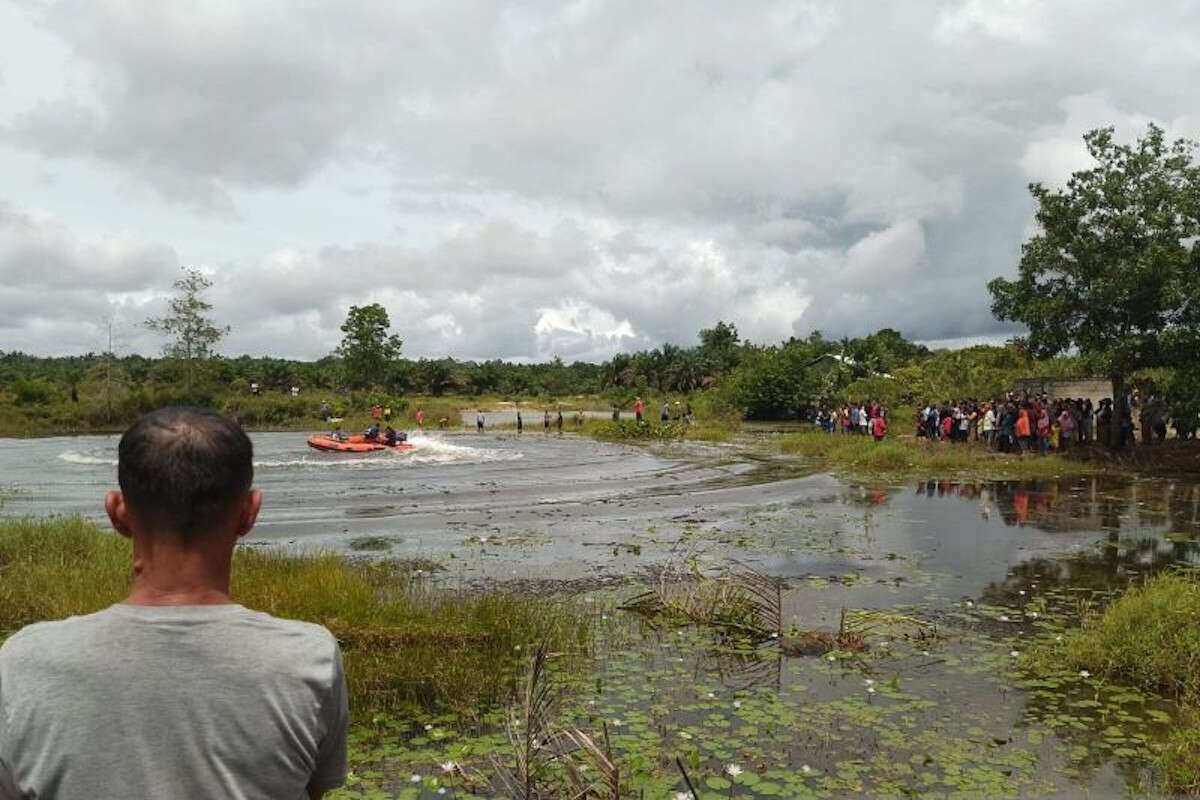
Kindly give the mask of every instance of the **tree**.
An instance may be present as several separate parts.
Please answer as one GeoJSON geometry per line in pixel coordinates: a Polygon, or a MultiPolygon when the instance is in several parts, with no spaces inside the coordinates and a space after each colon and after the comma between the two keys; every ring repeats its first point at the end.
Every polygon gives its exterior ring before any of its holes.
{"type": "Polygon", "coordinates": [[[342,358],[347,384],[353,387],[361,387],[375,384],[385,379],[388,365],[401,354],[402,341],[398,336],[389,333],[390,323],[386,309],[380,304],[375,303],[364,306],[351,306],[346,320],[340,328],[344,336],[335,354],[342,358]]]}
{"type": "Polygon", "coordinates": [[[201,295],[213,285],[198,269],[184,268],[184,277],[174,282],[175,296],[168,302],[168,313],[165,317],[147,319],[144,324],[148,329],[174,338],[164,348],[164,355],[184,362],[186,387],[190,391],[192,387],[194,362],[211,357],[213,346],[231,330],[228,326],[216,327],[207,315],[213,308],[201,295]]]}
{"type": "MultiPolygon", "coordinates": [[[[1028,350],[1037,358],[1051,357],[1072,347],[1103,364],[1113,385],[1113,401],[1120,403],[1128,376],[1139,368],[1180,363],[1200,340],[1200,204],[1200,168],[1192,162],[1197,144],[1181,139],[1168,146],[1161,129],[1152,124],[1134,146],[1115,143],[1112,128],[1092,130],[1083,137],[1097,166],[1073,173],[1065,189],[1051,190],[1036,182],[1028,187],[1038,204],[1036,219],[1041,230],[1024,244],[1016,280],[997,278],[988,284],[996,317],[1025,323],[1029,327],[1028,350]]],[[[1119,442],[1120,426],[1113,425],[1113,444],[1119,442]]]]}
{"type": "Polygon", "coordinates": [[[717,375],[723,374],[737,365],[741,357],[739,334],[735,326],[719,320],[713,328],[703,329],[697,334],[701,344],[698,349],[701,360],[717,375]]]}

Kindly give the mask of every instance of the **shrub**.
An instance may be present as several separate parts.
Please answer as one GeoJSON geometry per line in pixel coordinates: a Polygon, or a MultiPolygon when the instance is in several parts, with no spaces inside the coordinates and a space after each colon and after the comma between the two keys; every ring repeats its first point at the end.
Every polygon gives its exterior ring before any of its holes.
{"type": "Polygon", "coordinates": [[[42,379],[17,380],[10,386],[18,404],[23,405],[43,405],[49,403],[56,393],[54,386],[42,379]]]}

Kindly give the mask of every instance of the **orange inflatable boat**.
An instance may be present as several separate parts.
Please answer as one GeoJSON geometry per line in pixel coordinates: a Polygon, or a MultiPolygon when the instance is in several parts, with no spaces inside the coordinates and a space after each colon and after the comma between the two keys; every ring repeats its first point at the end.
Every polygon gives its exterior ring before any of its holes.
{"type": "Polygon", "coordinates": [[[414,445],[404,442],[399,442],[393,446],[386,445],[382,439],[374,440],[368,440],[364,435],[350,435],[338,440],[327,434],[314,434],[307,437],[307,442],[310,447],[323,451],[359,453],[386,450],[409,450],[414,449],[414,445]]]}

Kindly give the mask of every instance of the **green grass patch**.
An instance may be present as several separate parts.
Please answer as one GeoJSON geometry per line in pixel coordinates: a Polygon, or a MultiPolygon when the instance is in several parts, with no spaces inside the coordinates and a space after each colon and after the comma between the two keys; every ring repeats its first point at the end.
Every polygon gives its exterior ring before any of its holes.
{"type": "Polygon", "coordinates": [[[1085,621],[1082,630],[1067,642],[1064,653],[1073,666],[1200,703],[1200,581],[1188,574],[1168,573],[1149,579],[1145,584],[1128,590],[1097,617],[1085,621]]]}
{"type": "Polygon", "coordinates": [[[1179,699],[1181,710],[1163,743],[1155,751],[1155,760],[1160,772],[1158,790],[1168,794],[1200,794],[1200,583],[1194,573],[1168,573],[1151,578],[1142,585],[1128,590],[1097,616],[1085,619],[1081,630],[1068,638],[1062,647],[1062,658],[1073,668],[1084,670],[1102,679],[1131,684],[1142,689],[1169,694],[1179,699]]]}
{"type": "Polygon", "coordinates": [[[1050,477],[1098,472],[1098,465],[1073,461],[1058,455],[1045,456],[1030,454],[1025,456],[997,453],[978,443],[955,444],[905,437],[889,437],[879,443],[869,436],[830,434],[814,429],[784,435],[779,442],[782,452],[806,457],[836,469],[859,475],[877,473],[892,475],[916,475],[942,477],[956,475],[1002,478],[1050,477]]]}
{"type": "MultiPolygon", "coordinates": [[[[467,593],[433,588],[400,563],[384,561],[348,561],[334,555],[296,555],[244,547],[235,554],[232,593],[236,602],[276,615],[320,623],[331,629],[342,643],[352,707],[359,720],[381,713],[408,715],[443,709],[469,719],[504,701],[522,667],[521,654],[549,633],[559,650],[579,652],[587,645],[590,634],[587,619],[570,604],[550,598],[508,593],[467,593]]],[[[33,622],[94,612],[122,599],[128,592],[131,554],[128,542],[78,518],[0,521],[0,639],[33,622]]]]}

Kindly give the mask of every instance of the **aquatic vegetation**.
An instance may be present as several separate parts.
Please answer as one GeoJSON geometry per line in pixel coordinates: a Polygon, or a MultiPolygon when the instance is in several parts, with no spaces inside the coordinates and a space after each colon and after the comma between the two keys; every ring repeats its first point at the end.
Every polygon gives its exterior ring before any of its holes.
{"type": "Polygon", "coordinates": [[[782,622],[781,604],[782,582],[742,565],[715,575],[706,575],[693,568],[684,569],[670,568],[664,569],[651,589],[627,600],[620,608],[647,616],[688,621],[760,637],[779,636],[782,622]]]}
{"type": "Polygon", "coordinates": [[[1102,614],[1085,619],[1081,631],[1069,638],[1064,647],[1064,655],[1074,667],[1109,678],[1118,678],[1144,688],[1158,690],[1180,697],[1200,700],[1200,581],[1192,573],[1170,572],[1151,578],[1142,585],[1133,587],[1107,607],[1102,614]]]}
{"type": "Polygon", "coordinates": [[[386,551],[391,549],[393,543],[388,538],[380,536],[361,536],[350,540],[347,545],[350,550],[357,551],[386,551]]]}
{"type": "MultiPolygon", "coordinates": [[[[355,722],[367,725],[380,712],[402,719],[437,710],[452,710],[458,719],[472,719],[505,700],[513,677],[521,671],[521,649],[550,636],[558,649],[576,653],[586,646],[590,633],[589,618],[569,604],[547,597],[499,592],[482,594],[435,589],[403,562],[343,559],[333,555],[298,555],[243,547],[235,553],[232,594],[239,603],[277,615],[317,622],[329,626],[342,643],[355,722]]],[[[31,622],[93,612],[120,600],[128,591],[130,554],[128,542],[78,518],[40,520],[3,520],[0,528],[0,638],[31,622]]]]}

